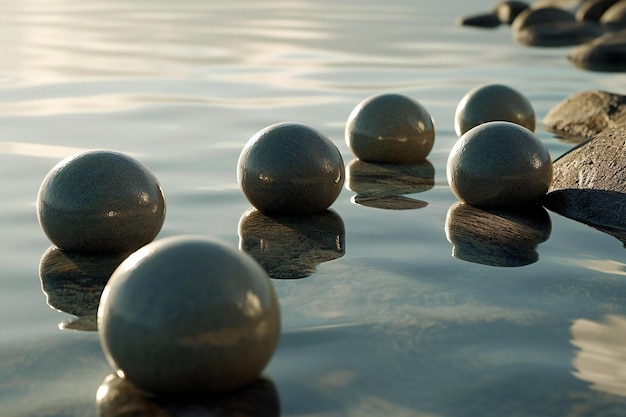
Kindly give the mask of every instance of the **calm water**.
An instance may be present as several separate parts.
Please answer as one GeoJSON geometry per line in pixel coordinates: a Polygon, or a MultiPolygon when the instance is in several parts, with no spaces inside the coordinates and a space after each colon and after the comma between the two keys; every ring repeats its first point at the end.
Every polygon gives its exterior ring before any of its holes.
{"type": "MultiPolygon", "coordinates": [[[[277,251],[258,254],[278,275],[290,270],[306,278],[274,280],[282,308],[283,334],[279,348],[265,372],[272,401],[246,400],[252,415],[313,416],[621,416],[626,408],[626,268],[623,243],[604,233],[552,213],[540,213],[532,233],[525,229],[514,237],[503,227],[501,239],[469,234],[446,233],[446,224],[463,224],[445,178],[445,160],[455,141],[453,114],[459,99],[474,86],[492,82],[506,83],[527,95],[539,118],[565,97],[588,88],[625,92],[626,76],[579,71],[565,59],[570,48],[534,49],[514,44],[508,26],[491,31],[455,26],[455,18],[489,10],[495,2],[450,0],[430,1],[218,1],[0,0],[0,222],[2,234],[0,241],[0,416],[97,416],[96,391],[111,372],[101,351],[96,332],[70,329],[92,327],[100,279],[52,284],[39,278],[40,261],[50,245],[36,221],[35,198],[42,179],[60,159],[83,149],[106,148],[131,153],[151,168],[161,182],[167,197],[168,215],[160,237],[188,232],[209,235],[245,248],[261,238],[273,243],[277,251]],[[347,164],[354,160],[343,139],[343,125],[354,106],[368,96],[394,91],[415,98],[430,111],[437,128],[436,144],[428,159],[434,170],[434,186],[399,190],[404,196],[354,203],[358,183],[346,187],[327,218],[315,218],[283,230],[262,219],[252,225],[238,224],[249,206],[237,187],[235,169],[241,147],[261,128],[280,121],[301,121],[326,133],[339,147],[347,164]]],[[[539,127],[538,134],[555,158],[573,146],[539,127]]],[[[177,414],[194,415],[189,407],[179,404],[177,414]]],[[[121,409],[102,411],[102,415],[128,415],[121,409]]]]}

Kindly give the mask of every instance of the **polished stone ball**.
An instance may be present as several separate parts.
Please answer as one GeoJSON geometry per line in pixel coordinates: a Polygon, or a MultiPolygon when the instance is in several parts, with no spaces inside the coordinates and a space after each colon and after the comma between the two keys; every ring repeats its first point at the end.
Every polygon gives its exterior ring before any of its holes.
{"type": "Polygon", "coordinates": [[[552,181],[552,162],[547,148],[535,134],[526,128],[510,122],[488,122],[471,129],[460,138],[453,147],[447,161],[447,179],[454,194],[462,201],[473,206],[482,207],[516,208],[538,202],[546,193],[552,181]]]}
{"type": "Polygon", "coordinates": [[[323,134],[313,128],[297,123],[278,123],[265,128],[254,135],[245,146],[240,155],[237,168],[238,182],[245,196],[254,207],[263,212],[284,213],[310,213],[323,211],[335,202],[341,191],[345,180],[344,163],[341,155],[335,144],[323,134]]]}
{"type": "Polygon", "coordinates": [[[198,236],[174,236],[152,242],[130,255],[114,272],[103,292],[98,312],[98,326],[101,344],[107,359],[117,372],[141,390],[155,394],[167,394],[228,391],[249,384],[258,377],[274,353],[280,335],[280,315],[276,294],[268,275],[252,257],[220,241],[198,236]]]}
{"type": "Polygon", "coordinates": [[[410,163],[424,161],[433,147],[435,136],[435,130],[430,114],[420,103],[408,97],[397,94],[383,94],[368,98],[358,104],[350,114],[345,129],[345,139],[347,144],[358,159],[368,162],[393,163],[410,163]]]}
{"type": "Polygon", "coordinates": [[[142,164],[133,158],[124,154],[108,150],[92,150],[79,153],[63,160],[54,167],[43,180],[38,194],[37,205],[38,220],[47,237],[62,250],[81,253],[112,253],[131,252],[152,241],[160,231],[165,219],[165,199],[161,186],[153,174],[142,164]]]}
{"type": "Polygon", "coordinates": [[[505,85],[497,84],[491,84],[477,87],[468,92],[459,103],[456,109],[454,122],[456,133],[459,137],[472,128],[486,122],[495,121],[505,121],[512,122],[525,127],[531,131],[535,131],[535,112],[529,100],[516,90],[505,85]]]}

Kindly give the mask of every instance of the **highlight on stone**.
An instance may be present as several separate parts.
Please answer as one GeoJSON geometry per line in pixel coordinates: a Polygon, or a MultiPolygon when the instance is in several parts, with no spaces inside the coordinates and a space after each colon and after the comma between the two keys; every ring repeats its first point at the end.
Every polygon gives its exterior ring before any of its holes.
{"type": "Polygon", "coordinates": [[[253,206],[262,212],[285,213],[310,213],[323,211],[333,204],[341,192],[345,179],[345,171],[343,159],[336,145],[322,133],[304,124],[287,122],[269,126],[256,133],[244,147],[239,157],[237,171],[238,182],[244,195],[253,206]]]}
{"type": "Polygon", "coordinates": [[[535,131],[535,112],[529,100],[518,91],[508,86],[500,84],[488,84],[476,87],[467,93],[460,101],[455,112],[454,123],[457,136],[461,136],[472,128],[484,123],[492,121],[507,121],[521,125],[532,131],[535,131]]]}
{"type": "Polygon", "coordinates": [[[90,150],[73,155],[61,161],[47,174],[40,187],[37,200],[37,214],[40,225],[49,239],[62,250],[81,253],[110,253],[131,252],[154,240],[160,231],[165,219],[165,197],[158,181],[148,168],[135,159],[125,154],[109,150],[90,150]]]}
{"type": "Polygon", "coordinates": [[[274,353],[280,334],[280,312],[274,288],[266,272],[252,257],[220,241],[200,236],[184,235],[161,239],[147,245],[130,255],[115,271],[104,289],[98,311],[98,326],[101,345],[109,362],[121,377],[126,379],[142,391],[159,395],[222,392],[245,386],[257,379],[274,353]]]}
{"type": "Polygon", "coordinates": [[[358,159],[368,162],[393,163],[410,163],[424,161],[433,147],[435,136],[435,128],[431,117],[427,110],[417,101],[403,95],[395,94],[382,94],[365,99],[354,108],[349,117],[345,129],[345,139],[347,144],[358,159]]]}
{"type": "Polygon", "coordinates": [[[498,121],[482,124],[468,131],[454,144],[447,161],[447,179],[452,190],[459,200],[473,206],[515,209],[538,202],[547,192],[552,180],[552,161],[547,148],[533,132],[515,123],[498,121]]]}

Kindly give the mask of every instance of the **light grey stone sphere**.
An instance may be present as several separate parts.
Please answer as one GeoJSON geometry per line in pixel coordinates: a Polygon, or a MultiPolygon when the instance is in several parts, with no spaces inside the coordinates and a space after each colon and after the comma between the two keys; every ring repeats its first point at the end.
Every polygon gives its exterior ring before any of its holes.
{"type": "Polygon", "coordinates": [[[535,112],[530,102],[518,91],[508,86],[500,84],[489,84],[476,87],[467,93],[459,103],[456,109],[454,121],[456,134],[460,136],[472,128],[486,122],[495,121],[506,121],[515,123],[525,127],[531,131],[535,131],[535,112]]]}
{"type": "Polygon", "coordinates": [[[239,157],[237,173],[238,181],[244,195],[253,206],[262,212],[283,213],[310,213],[323,211],[335,202],[343,187],[345,176],[343,159],[337,147],[330,139],[320,132],[303,124],[287,122],[275,124],[267,127],[255,134],[244,147],[239,157]]]}
{"type": "Polygon", "coordinates": [[[50,241],[65,251],[83,253],[112,253],[131,252],[152,241],[160,231],[165,219],[165,199],[161,186],[149,169],[135,159],[122,153],[108,150],[90,150],[68,157],[56,165],[44,179],[39,190],[37,202],[37,211],[39,223],[50,241]]]}
{"type": "Polygon", "coordinates": [[[458,140],[450,152],[447,162],[447,178],[452,191],[462,202],[479,207],[516,208],[538,202],[546,193],[552,181],[552,161],[546,146],[530,130],[510,122],[488,122],[471,129],[458,140]]]}
{"type": "Polygon", "coordinates": [[[153,394],[166,394],[227,391],[249,384],[259,376],[273,354],[280,335],[280,315],[276,294],[268,276],[261,266],[248,255],[219,241],[199,236],[174,236],[152,242],[132,254],[116,269],[103,292],[98,312],[98,324],[100,340],[107,359],[118,373],[140,389],[153,394]]]}
{"type": "Polygon", "coordinates": [[[420,162],[426,159],[434,144],[435,134],[434,124],[429,113],[420,103],[406,96],[397,94],[382,94],[365,99],[354,108],[349,117],[345,129],[345,139],[347,144],[358,159],[368,162],[393,163],[407,163],[420,162]]]}

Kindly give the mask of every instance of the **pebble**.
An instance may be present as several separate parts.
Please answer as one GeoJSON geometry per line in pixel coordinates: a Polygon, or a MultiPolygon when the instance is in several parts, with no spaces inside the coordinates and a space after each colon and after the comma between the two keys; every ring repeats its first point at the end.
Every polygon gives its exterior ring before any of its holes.
{"type": "Polygon", "coordinates": [[[454,145],[447,160],[447,179],[454,194],[462,201],[473,206],[515,209],[538,202],[546,194],[552,178],[552,162],[547,148],[530,130],[510,122],[495,121],[482,124],[465,133],[454,145]]]}
{"type": "Polygon", "coordinates": [[[300,123],[279,123],[267,127],[254,135],[245,146],[240,155],[237,168],[238,182],[244,195],[253,206],[263,212],[280,213],[309,213],[323,211],[335,202],[342,189],[345,180],[344,163],[341,155],[335,144],[319,131],[300,123]]]}
{"type": "Polygon", "coordinates": [[[217,240],[196,236],[174,236],[152,242],[130,255],[114,272],[103,292],[98,312],[98,324],[100,339],[106,358],[117,372],[141,390],[153,394],[169,394],[201,392],[222,392],[245,386],[257,378],[272,356],[279,338],[280,328],[280,312],[274,288],[263,268],[248,255],[217,240]]]}
{"type": "Polygon", "coordinates": [[[407,163],[424,161],[434,145],[435,131],[432,119],[427,110],[418,102],[408,97],[398,94],[383,94],[368,98],[358,104],[350,114],[345,129],[345,141],[358,159],[368,162],[395,163],[407,163]]]}
{"type": "Polygon", "coordinates": [[[617,127],[626,124],[626,96],[599,90],[589,90],[577,93],[568,97],[549,110],[543,119],[543,124],[553,132],[564,137],[578,140],[592,137],[605,130],[617,127]]]}
{"type": "Polygon", "coordinates": [[[461,99],[455,111],[455,129],[457,136],[461,136],[470,129],[483,123],[493,121],[507,121],[519,124],[530,130],[535,131],[535,113],[533,107],[526,97],[516,90],[508,86],[500,84],[489,84],[474,88],[461,99]]]}
{"type": "Polygon", "coordinates": [[[142,164],[130,156],[110,150],[91,150],[76,154],[61,161],[47,174],[40,187],[37,202],[37,211],[39,223],[50,241],[65,251],[84,253],[112,253],[131,252],[152,241],[160,231],[165,219],[165,199],[160,184],[152,173],[142,164]]]}

